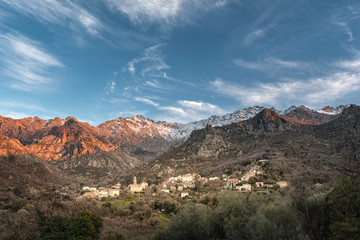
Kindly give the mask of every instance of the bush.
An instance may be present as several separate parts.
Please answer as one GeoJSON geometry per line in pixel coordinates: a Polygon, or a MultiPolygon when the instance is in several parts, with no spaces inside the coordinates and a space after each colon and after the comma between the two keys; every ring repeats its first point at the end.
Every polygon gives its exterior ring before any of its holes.
{"type": "Polygon", "coordinates": [[[38,223],[40,230],[40,235],[39,239],[43,240],[58,239],[97,239],[100,229],[102,225],[102,219],[88,210],[83,211],[79,211],[77,215],[72,217],[52,216],[54,217],[45,217],[42,213],[38,212],[38,223]]]}
{"type": "Polygon", "coordinates": [[[206,208],[193,204],[191,204],[186,206],[176,215],[172,218],[168,225],[166,230],[161,230],[155,233],[150,239],[157,240],[194,240],[192,239],[203,240],[201,239],[208,240],[209,238],[209,229],[207,220],[208,212],[206,208]]]}

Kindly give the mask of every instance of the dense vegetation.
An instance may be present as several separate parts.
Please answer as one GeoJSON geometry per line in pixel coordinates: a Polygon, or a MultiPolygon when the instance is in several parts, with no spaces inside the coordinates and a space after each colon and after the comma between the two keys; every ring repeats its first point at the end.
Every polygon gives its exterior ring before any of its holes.
{"type": "Polygon", "coordinates": [[[359,181],[354,179],[345,179],[336,186],[329,194],[319,193],[309,197],[304,201],[301,199],[288,199],[284,198],[274,199],[268,196],[248,195],[231,192],[221,193],[218,197],[218,204],[214,209],[203,205],[188,204],[178,214],[174,215],[165,228],[157,231],[151,238],[152,240],[180,239],[283,239],[360,239],[360,202],[359,181]]]}
{"type": "Polygon", "coordinates": [[[267,194],[261,193],[244,193],[228,190],[218,192],[193,194],[191,199],[183,200],[179,198],[173,198],[165,194],[153,196],[153,189],[141,195],[123,194],[119,198],[113,199],[74,201],[67,200],[54,192],[33,200],[34,205],[26,206],[11,215],[2,214],[1,219],[2,224],[7,224],[7,228],[2,225],[2,239],[150,239],[154,240],[199,239],[317,239],[360,239],[360,180],[356,177],[351,178],[345,177],[332,189],[325,191],[316,191],[310,192],[297,186],[267,194]]]}

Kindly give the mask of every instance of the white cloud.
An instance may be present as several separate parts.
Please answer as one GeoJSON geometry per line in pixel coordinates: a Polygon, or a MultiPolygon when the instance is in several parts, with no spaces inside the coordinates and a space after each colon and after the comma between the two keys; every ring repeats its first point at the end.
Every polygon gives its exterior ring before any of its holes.
{"type": "Polygon", "coordinates": [[[337,62],[336,65],[341,68],[344,68],[349,70],[360,71],[360,58],[358,58],[354,60],[346,60],[337,62]]]}
{"type": "Polygon", "coordinates": [[[135,101],[142,102],[149,105],[156,107],[156,109],[165,112],[158,118],[161,119],[172,122],[173,121],[180,122],[185,123],[183,122],[197,121],[202,119],[207,118],[212,115],[221,115],[227,112],[215,105],[209,103],[203,102],[191,101],[185,100],[181,100],[177,101],[177,105],[173,106],[162,106],[158,103],[154,102],[154,101],[147,98],[135,97],[135,101]]]}
{"type": "Polygon", "coordinates": [[[243,104],[248,105],[260,104],[261,105],[287,107],[284,105],[295,104],[305,104],[319,107],[324,104],[328,104],[332,101],[342,98],[348,94],[350,94],[360,90],[360,73],[340,72],[329,76],[311,79],[306,81],[302,81],[298,80],[269,83],[261,83],[250,87],[228,83],[220,79],[217,79],[211,83],[213,90],[219,93],[235,99],[243,104]]]}
{"type": "Polygon", "coordinates": [[[77,4],[67,0],[63,1],[53,0],[36,1],[26,0],[19,0],[15,1],[11,0],[2,0],[6,3],[11,7],[17,11],[27,16],[38,20],[46,24],[55,24],[65,26],[72,26],[75,24],[83,29],[91,35],[99,37],[100,35],[98,31],[103,28],[102,24],[97,18],[81,7],[77,4]],[[69,22],[74,23],[69,25],[69,22]]]}
{"type": "Polygon", "coordinates": [[[154,88],[161,89],[168,89],[167,87],[163,86],[156,80],[148,80],[150,81],[145,81],[144,85],[154,88]]]}
{"type": "Polygon", "coordinates": [[[126,118],[127,117],[131,117],[137,115],[141,115],[143,116],[147,114],[149,112],[145,111],[141,111],[142,110],[138,111],[127,111],[113,112],[109,114],[109,118],[111,118],[108,120],[120,117],[126,118]]]}
{"type": "Polygon", "coordinates": [[[159,106],[159,104],[154,102],[155,101],[150,100],[150,99],[138,97],[135,97],[135,101],[141,102],[157,107],[159,106]]]}
{"type": "Polygon", "coordinates": [[[2,70],[5,76],[6,76],[11,80],[8,84],[10,87],[21,90],[28,91],[38,90],[40,86],[45,88],[49,87],[54,81],[50,73],[49,69],[60,68],[64,66],[58,59],[47,52],[39,43],[21,35],[15,35],[11,34],[3,35],[0,34],[0,51],[3,55],[0,60],[2,63],[2,70]]]}
{"type": "Polygon", "coordinates": [[[242,59],[236,59],[234,60],[234,64],[245,68],[258,70],[267,71],[273,71],[277,69],[302,69],[308,67],[307,63],[292,61],[283,60],[278,58],[270,57],[263,59],[259,61],[251,62],[253,61],[246,61],[242,59]]]}
{"type": "Polygon", "coordinates": [[[255,41],[259,39],[264,37],[265,35],[265,31],[262,29],[258,29],[246,35],[243,41],[243,42],[245,45],[249,45],[251,44],[255,41]]]}
{"type": "Polygon", "coordinates": [[[154,22],[163,25],[171,26],[180,23],[178,22],[188,23],[192,18],[197,16],[200,11],[208,11],[226,5],[228,1],[224,0],[133,0],[129,1],[119,0],[107,0],[110,9],[119,11],[124,14],[135,24],[145,24],[154,22]]]}
{"type": "Polygon", "coordinates": [[[342,27],[344,31],[348,36],[348,42],[350,42],[354,40],[353,34],[350,28],[347,23],[343,22],[339,22],[338,25],[342,27]]]}
{"type": "Polygon", "coordinates": [[[136,65],[140,65],[141,70],[140,73],[142,77],[144,77],[149,74],[157,74],[163,70],[170,68],[165,61],[165,57],[162,54],[159,48],[160,48],[165,45],[161,43],[150,47],[146,49],[145,50],[142,56],[132,59],[127,65],[127,70],[132,74],[136,74],[136,65]]]}
{"type": "Polygon", "coordinates": [[[217,106],[209,103],[204,102],[200,102],[184,100],[177,101],[181,106],[191,110],[209,113],[210,114],[216,114],[218,115],[227,113],[224,110],[217,106]]]}
{"type": "Polygon", "coordinates": [[[7,114],[4,114],[4,117],[7,117],[15,119],[21,119],[26,118],[31,116],[27,115],[29,114],[16,112],[10,111],[12,112],[8,112],[7,114]]]}
{"type": "Polygon", "coordinates": [[[142,0],[122,1],[112,0],[108,0],[111,6],[111,7],[115,8],[128,16],[130,20],[137,23],[145,21],[145,20],[150,21],[159,21],[161,20],[170,21],[178,15],[182,5],[183,1],[181,0],[148,0],[144,1],[142,0]]]}
{"type": "Polygon", "coordinates": [[[215,6],[217,7],[221,7],[227,4],[229,2],[226,0],[218,0],[217,2],[216,0],[215,6]]]}
{"type": "Polygon", "coordinates": [[[108,83],[107,84],[105,88],[105,93],[108,95],[114,93],[116,86],[116,82],[114,81],[112,81],[108,83]]]}

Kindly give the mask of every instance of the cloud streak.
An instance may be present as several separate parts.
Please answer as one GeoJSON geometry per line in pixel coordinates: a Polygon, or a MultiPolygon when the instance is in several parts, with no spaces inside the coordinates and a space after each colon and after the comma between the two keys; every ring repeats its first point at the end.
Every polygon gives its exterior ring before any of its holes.
{"type": "Polygon", "coordinates": [[[275,69],[300,69],[308,67],[308,64],[302,62],[292,61],[283,60],[278,58],[268,57],[269,58],[264,58],[263,60],[252,62],[253,61],[248,61],[241,59],[236,59],[234,60],[234,64],[238,66],[250,69],[266,71],[272,71],[275,69]]]}
{"type": "Polygon", "coordinates": [[[329,76],[311,79],[306,81],[297,80],[293,81],[286,81],[270,83],[258,83],[257,85],[248,87],[248,86],[239,85],[226,82],[220,79],[217,79],[211,83],[211,88],[216,92],[235,99],[241,103],[247,105],[252,105],[257,104],[269,106],[285,107],[290,104],[306,104],[315,107],[319,107],[323,105],[342,98],[347,95],[360,90],[360,73],[340,72],[329,76]]]}
{"type": "Polygon", "coordinates": [[[108,4],[109,8],[115,11],[119,11],[127,16],[131,22],[132,22],[136,25],[141,25],[149,23],[157,23],[167,27],[179,24],[180,23],[188,23],[198,12],[207,11],[221,7],[227,4],[228,0],[145,0],[134,0],[130,1],[116,0],[108,0],[108,4]]]}
{"type": "Polygon", "coordinates": [[[193,121],[197,121],[201,119],[207,118],[212,115],[221,115],[226,113],[226,111],[222,109],[218,106],[213,104],[200,101],[196,101],[182,100],[177,101],[176,105],[170,106],[162,106],[158,103],[157,103],[152,100],[145,98],[139,97],[135,97],[135,101],[141,102],[155,107],[158,110],[165,112],[159,119],[164,119],[168,121],[174,121],[183,123],[193,121]]]}
{"type": "Polygon", "coordinates": [[[4,74],[6,76],[10,79],[8,85],[13,88],[26,91],[31,91],[38,90],[40,86],[47,88],[54,80],[49,72],[54,69],[58,69],[65,66],[55,57],[49,53],[37,42],[18,34],[17,35],[11,34],[5,34],[7,35],[0,34],[0,52],[4,55],[0,60],[3,66],[1,67],[4,74]]]}
{"type": "Polygon", "coordinates": [[[83,8],[79,6],[79,5],[67,0],[63,1],[53,0],[39,1],[19,0],[15,1],[9,0],[3,0],[6,4],[14,9],[19,12],[31,18],[36,19],[45,24],[57,25],[66,26],[71,26],[76,25],[83,29],[90,34],[97,37],[101,36],[99,32],[103,27],[103,26],[100,20],[83,8]]]}

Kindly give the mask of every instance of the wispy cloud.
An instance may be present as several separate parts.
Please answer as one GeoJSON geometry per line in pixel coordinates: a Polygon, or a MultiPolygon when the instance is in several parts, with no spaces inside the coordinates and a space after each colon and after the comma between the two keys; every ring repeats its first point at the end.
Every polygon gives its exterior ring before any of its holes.
{"type": "Polygon", "coordinates": [[[4,117],[7,117],[15,119],[21,119],[25,118],[30,117],[28,114],[24,113],[9,111],[11,112],[9,112],[5,114],[4,113],[4,117]]]}
{"type": "Polygon", "coordinates": [[[116,83],[115,81],[111,81],[110,83],[109,81],[105,87],[105,92],[108,96],[109,95],[113,93],[114,93],[116,87],[116,83]]]}
{"type": "Polygon", "coordinates": [[[185,109],[190,109],[196,111],[197,111],[214,114],[218,115],[225,114],[225,111],[219,107],[210,103],[193,101],[183,100],[178,101],[178,102],[181,106],[187,108],[185,109]]]}
{"type": "Polygon", "coordinates": [[[353,34],[350,28],[346,22],[339,22],[338,25],[342,27],[344,31],[348,36],[348,42],[352,42],[354,39],[353,34]]]}
{"type": "Polygon", "coordinates": [[[154,106],[156,109],[165,112],[158,118],[168,121],[184,122],[197,121],[206,118],[212,115],[221,115],[227,112],[218,106],[213,104],[200,101],[179,100],[175,105],[169,106],[162,106],[158,103],[150,99],[146,98],[139,97],[135,97],[135,101],[142,102],[148,105],[154,106]]]}
{"type": "Polygon", "coordinates": [[[39,1],[19,0],[15,1],[9,0],[2,0],[4,2],[17,11],[27,16],[40,21],[46,24],[52,24],[66,26],[79,26],[91,35],[99,37],[100,35],[99,30],[103,28],[101,21],[94,16],[81,6],[77,4],[67,0],[63,1],[53,0],[39,1]]]}
{"type": "Polygon", "coordinates": [[[159,106],[159,104],[151,100],[146,98],[136,97],[135,96],[135,101],[141,102],[157,107],[159,106]]]}
{"type": "Polygon", "coordinates": [[[171,26],[179,23],[188,23],[194,15],[200,11],[208,11],[217,8],[222,7],[227,4],[228,1],[224,0],[145,0],[134,0],[130,1],[116,0],[108,0],[108,4],[111,9],[119,11],[124,14],[127,15],[131,22],[138,25],[138,24],[157,23],[163,26],[171,26]]]}
{"type": "Polygon", "coordinates": [[[161,43],[150,47],[146,49],[145,50],[142,56],[135,58],[129,62],[128,61],[127,67],[128,65],[128,71],[132,74],[136,74],[137,72],[136,67],[137,65],[141,65],[140,75],[144,77],[147,74],[157,74],[163,70],[168,69],[170,68],[165,61],[165,57],[163,55],[160,50],[161,47],[165,45],[166,44],[161,43]]]}
{"type": "Polygon", "coordinates": [[[241,59],[235,59],[234,62],[235,65],[250,69],[260,70],[267,71],[274,71],[274,69],[301,69],[309,66],[308,65],[307,63],[306,63],[295,61],[282,60],[282,59],[272,57],[268,57],[258,61],[248,61],[241,59]]]}
{"type": "Polygon", "coordinates": [[[269,83],[261,83],[251,86],[246,86],[229,83],[219,79],[217,79],[211,83],[212,89],[218,93],[222,94],[235,99],[241,103],[247,105],[252,105],[257,104],[269,106],[271,105],[281,107],[285,107],[290,104],[307,104],[315,107],[319,107],[324,104],[328,104],[336,100],[343,98],[347,95],[356,92],[360,90],[360,73],[344,72],[340,72],[332,75],[308,80],[304,81],[298,80],[269,83]]]}
{"type": "Polygon", "coordinates": [[[8,86],[19,90],[30,91],[38,90],[40,86],[47,88],[54,80],[49,72],[51,69],[64,67],[64,65],[55,57],[49,53],[37,42],[18,34],[10,34],[4,35],[0,34],[0,52],[4,55],[0,60],[2,63],[2,70],[5,76],[9,78],[8,86]]]}
{"type": "Polygon", "coordinates": [[[17,119],[23,118],[30,117],[38,116],[44,119],[49,119],[48,115],[52,115],[53,117],[58,116],[64,116],[64,114],[47,109],[40,105],[35,104],[26,102],[22,102],[17,100],[13,100],[11,99],[9,100],[4,100],[0,101],[0,115],[17,119]]]}
{"type": "Polygon", "coordinates": [[[243,42],[245,45],[249,45],[253,43],[256,40],[264,37],[265,35],[265,31],[262,29],[258,29],[246,35],[243,41],[243,42]]]}
{"type": "Polygon", "coordinates": [[[113,112],[109,114],[109,118],[112,119],[121,117],[125,118],[127,117],[131,117],[136,115],[140,115],[144,116],[145,115],[149,112],[148,111],[144,111],[140,110],[138,111],[125,111],[113,112]]]}
{"type": "Polygon", "coordinates": [[[146,87],[158,91],[167,90],[171,89],[168,83],[170,81],[176,83],[182,84],[189,85],[193,86],[193,84],[188,82],[182,81],[169,76],[166,71],[171,68],[168,64],[166,60],[165,54],[163,54],[162,48],[166,46],[163,42],[152,46],[145,49],[141,55],[129,61],[123,69],[123,71],[127,72],[136,84],[141,83],[141,87],[146,87]]]}

